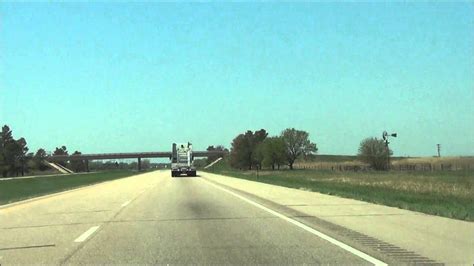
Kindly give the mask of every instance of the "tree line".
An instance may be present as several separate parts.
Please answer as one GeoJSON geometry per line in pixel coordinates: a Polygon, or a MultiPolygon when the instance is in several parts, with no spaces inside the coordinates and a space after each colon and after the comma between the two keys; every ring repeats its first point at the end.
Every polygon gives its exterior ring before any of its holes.
{"type": "MultiPolygon", "coordinates": [[[[311,142],[309,138],[309,133],[303,130],[298,130],[294,128],[287,128],[280,133],[282,134],[275,136],[268,136],[268,132],[264,129],[254,131],[249,130],[236,136],[231,143],[230,158],[230,163],[233,168],[252,170],[253,169],[271,168],[272,170],[279,169],[284,165],[288,166],[291,171],[294,167],[293,166],[296,160],[301,157],[305,158],[309,155],[317,154],[318,149],[316,143],[311,142]]],[[[373,170],[390,170],[390,156],[394,153],[388,147],[384,140],[373,137],[362,139],[360,143],[357,155],[359,160],[370,165],[373,170]]],[[[217,148],[210,146],[207,150],[227,150],[222,146],[217,146],[217,148]]],[[[216,158],[212,158],[208,163],[212,162],[216,158]]]]}
{"type": "MultiPolygon", "coordinates": [[[[34,170],[40,171],[44,171],[50,168],[43,162],[47,155],[46,151],[42,148],[38,149],[35,153],[29,152],[26,139],[22,137],[15,139],[12,131],[8,125],[3,125],[0,135],[0,172],[2,177],[14,176],[15,177],[22,176],[34,170]]],[[[61,165],[70,167],[74,171],[82,171],[85,169],[83,161],[73,161],[68,166],[66,162],[59,162],[61,165]]],[[[56,147],[56,148],[52,155],[69,155],[66,146],[56,147]]],[[[72,154],[81,154],[78,150],[72,154]]]]}
{"type": "MultiPolygon", "coordinates": [[[[22,137],[15,139],[12,131],[8,125],[3,125],[0,135],[0,173],[1,177],[15,177],[22,176],[33,171],[39,171],[41,172],[50,169],[44,162],[47,155],[45,149],[40,148],[34,153],[29,151],[26,139],[22,137]]],[[[126,163],[124,162],[119,163],[115,162],[105,162],[97,161],[89,163],[89,170],[121,169],[137,169],[137,162],[126,163]]],[[[86,171],[86,165],[84,160],[75,160],[71,162],[63,161],[56,162],[59,164],[70,169],[75,172],[81,172],[86,171]]],[[[69,155],[69,153],[66,146],[63,145],[59,147],[56,147],[52,154],[53,155],[69,155]]],[[[143,170],[150,167],[150,160],[143,160],[141,165],[143,170]]],[[[78,155],[82,154],[81,152],[76,150],[71,155],[78,155]]]]}
{"type": "MultiPolygon", "coordinates": [[[[0,135],[0,172],[2,177],[15,176],[13,177],[22,176],[33,170],[44,171],[50,168],[44,164],[44,160],[47,155],[45,150],[42,148],[38,149],[35,153],[29,152],[26,139],[22,137],[17,139],[13,138],[13,133],[8,125],[3,125],[0,135]]],[[[69,155],[66,146],[56,147],[56,148],[52,155],[69,155]]],[[[83,162],[71,162],[70,167],[74,170],[81,170],[83,167],[83,162]]],[[[62,166],[67,166],[66,162],[59,162],[62,166]]],[[[72,154],[81,154],[78,150],[72,154]]]]}
{"type": "Polygon", "coordinates": [[[272,169],[280,169],[281,166],[286,165],[292,170],[295,160],[303,156],[317,153],[318,149],[316,144],[310,141],[308,132],[302,130],[298,130],[294,128],[288,128],[282,131],[280,135],[268,137],[268,133],[265,129],[261,129],[254,132],[250,130],[240,134],[234,138],[231,144],[230,159],[231,166],[235,168],[252,170],[253,169],[262,169],[262,167],[268,167],[272,169]]]}

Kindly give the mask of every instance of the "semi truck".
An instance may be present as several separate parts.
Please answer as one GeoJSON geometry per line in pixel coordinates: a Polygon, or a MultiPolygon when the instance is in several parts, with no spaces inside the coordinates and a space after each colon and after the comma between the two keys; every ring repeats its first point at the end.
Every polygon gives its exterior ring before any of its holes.
{"type": "Polygon", "coordinates": [[[183,174],[189,176],[196,176],[196,169],[193,165],[194,158],[192,148],[192,144],[188,142],[189,143],[178,143],[180,144],[174,143],[172,144],[171,167],[171,177],[177,177],[183,174]]]}

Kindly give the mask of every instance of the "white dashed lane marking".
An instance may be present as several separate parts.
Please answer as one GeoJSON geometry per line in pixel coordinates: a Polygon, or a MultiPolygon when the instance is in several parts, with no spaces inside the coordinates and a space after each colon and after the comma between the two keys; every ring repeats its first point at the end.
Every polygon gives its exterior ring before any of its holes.
{"type": "Polygon", "coordinates": [[[93,226],[76,239],[75,238],[74,242],[83,242],[96,231],[97,231],[97,228],[98,230],[100,226],[93,226]]]}
{"type": "Polygon", "coordinates": [[[132,200],[130,200],[125,202],[120,206],[123,207],[124,207],[128,205],[131,201],[132,200]]]}

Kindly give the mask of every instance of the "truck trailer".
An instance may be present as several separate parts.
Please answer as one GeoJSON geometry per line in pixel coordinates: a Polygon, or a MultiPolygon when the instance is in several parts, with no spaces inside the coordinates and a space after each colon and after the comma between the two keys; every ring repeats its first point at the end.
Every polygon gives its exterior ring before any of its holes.
{"type": "Polygon", "coordinates": [[[188,142],[189,143],[181,143],[179,144],[173,143],[172,147],[171,166],[171,177],[177,177],[183,174],[189,176],[196,176],[196,169],[193,165],[194,158],[192,148],[192,144],[188,142]]]}

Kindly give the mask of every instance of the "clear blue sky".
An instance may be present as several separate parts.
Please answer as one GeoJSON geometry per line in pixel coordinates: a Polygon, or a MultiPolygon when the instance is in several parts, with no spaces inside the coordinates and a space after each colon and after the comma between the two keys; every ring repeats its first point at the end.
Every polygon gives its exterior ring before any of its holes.
{"type": "Polygon", "coordinates": [[[259,3],[176,4],[170,3],[103,3],[99,4],[45,3],[2,3],[0,7],[0,123],[10,125],[16,137],[24,136],[33,150],[42,147],[49,151],[60,145],[87,153],[169,150],[172,142],[192,141],[199,150],[211,144],[223,144],[228,147],[237,133],[264,128],[274,135],[289,127],[306,130],[318,145],[320,154],[355,154],[361,140],[366,137],[380,136],[383,130],[400,134],[391,144],[395,155],[430,156],[436,153],[436,143],[442,143],[442,155],[474,155],[474,3],[374,3],[370,4],[330,3],[271,4],[259,3]]]}

